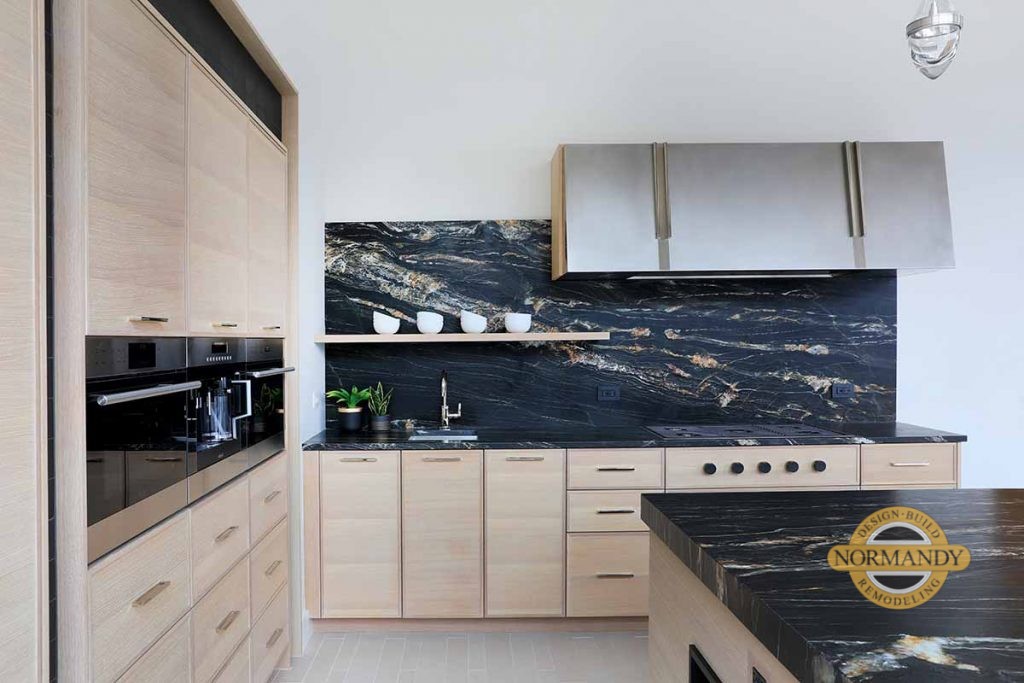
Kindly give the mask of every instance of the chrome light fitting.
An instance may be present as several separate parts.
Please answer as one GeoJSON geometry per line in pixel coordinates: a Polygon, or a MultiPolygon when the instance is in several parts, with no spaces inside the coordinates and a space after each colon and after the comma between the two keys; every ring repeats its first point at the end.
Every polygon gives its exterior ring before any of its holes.
{"type": "Polygon", "coordinates": [[[947,69],[957,55],[961,31],[964,24],[964,16],[954,8],[951,0],[923,0],[915,19],[906,26],[906,33],[911,52],[911,59],[923,75],[933,80],[941,76],[947,69]]]}

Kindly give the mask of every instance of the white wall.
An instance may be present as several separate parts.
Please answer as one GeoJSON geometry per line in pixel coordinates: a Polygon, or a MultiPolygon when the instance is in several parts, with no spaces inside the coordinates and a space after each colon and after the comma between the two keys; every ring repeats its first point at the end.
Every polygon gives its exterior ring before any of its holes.
{"type": "MultiPolygon", "coordinates": [[[[549,217],[549,159],[557,143],[611,141],[789,141],[863,139],[938,139],[945,140],[959,265],[956,271],[908,277],[900,281],[899,407],[901,420],[968,433],[966,484],[973,486],[1024,486],[1024,458],[1016,457],[1017,428],[1024,415],[1024,370],[1015,338],[1024,334],[1017,298],[1023,290],[1024,235],[1016,202],[1024,192],[1024,102],[1017,49],[1024,4],[1014,0],[959,0],[968,20],[962,55],[941,81],[929,82],[910,67],[902,30],[917,0],[704,2],[676,0],[487,0],[353,2],[243,0],[258,25],[300,84],[305,108],[317,107],[322,129],[303,130],[303,147],[313,148],[323,164],[303,177],[313,195],[322,186],[322,216],[330,220],[389,219],[536,218],[549,217]]],[[[311,279],[320,272],[318,220],[304,220],[309,297],[317,294],[311,279]]],[[[307,302],[307,330],[323,323],[315,302],[307,302]]]]}

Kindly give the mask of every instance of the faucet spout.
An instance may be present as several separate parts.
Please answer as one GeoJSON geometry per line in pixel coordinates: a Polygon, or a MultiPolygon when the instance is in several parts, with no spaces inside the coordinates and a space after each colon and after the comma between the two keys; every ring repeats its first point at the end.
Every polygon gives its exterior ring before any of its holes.
{"type": "Polygon", "coordinates": [[[457,411],[454,412],[450,411],[448,404],[447,377],[447,372],[442,370],[441,377],[441,420],[440,418],[441,429],[446,430],[451,429],[450,422],[451,419],[456,419],[461,417],[461,401],[458,405],[457,411]]]}

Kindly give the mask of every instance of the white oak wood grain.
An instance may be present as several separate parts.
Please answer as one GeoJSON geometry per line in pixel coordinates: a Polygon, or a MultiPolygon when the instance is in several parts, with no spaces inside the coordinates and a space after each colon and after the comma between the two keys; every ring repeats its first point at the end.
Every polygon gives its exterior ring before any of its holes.
{"type": "Polygon", "coordinates": [[[252,680],[251,673],[251,654],[250,652],[251,642],[251,637],[246,637],[231,656],[223,669],[219,672],[214,680],[218,683],[248,683],[252,680]]]}
{"type": "Polygon", "coordinates": [[[649,570],[648,566],[649,544],[648,532],[635,533],[569,534],[567,540],[567,616],[576,617],[598,616],[603,617],[646,616],[648,611],[649,570]]]}
{"type": "Polygon", "coordinates": [[[253,545],[276,525],[287,514],[289,506],[288,467],[287,453],[280,453],[262,464],[249,474],[251,534],[253,545]]]}
{"type": "Polygon", "coordinates": [[[132,0],[97,0],[89,3],[88,67],[88,293],[90,334],[181,334],[185,332],[186,186],[186,53],[132,0]],[[132,321],[145,316],[168,319],[166,323],[132,321]]]}
{"type": "Polygon", "coordinates": [[[485,456],[485,579],[486,593],[485,614],[489,617],[559,617],[564,614],[565,538],[565,455],[563,450],[487,450],[485,456]]]}
{"type": "Polygon", "coordinates": [[[249,479],[244,477],[203,499],[189,509],[193,588],[193,593],[197,601],[242,557],[249,551],[249,479]]]}
{"type": "Polygon", "coordinates": [[[302,531],[303,561],[303,595],[305,608],[313,619],[322,617],[321,579],[322,551],[321,529],[320,468],[321,452],[302,452],[302,486],[303,526],[302,531]]]}
{"type": "Polygon", "coordinates": [[[287,328],[289,224],[288,217],[289,188],[288,173],[288,157],[258,128],[251,123],[248,135],[248,199],[249,213],[248,278],[249,282],[248,305],[248,329],[252,335],[273,336],[283,335],[287,328]]]}
{"type": "Polygon", "coordinates": [[[247,330],[248,286],[248,263],[245,257],[248,247],[248,180],[247,155],[249,118],[205,70],[192,61],[189,68],[188,87],[188,278],[189,332],[211,336],[226,330],[247,330]]]}
{"type": "Polygon", "coordinates": [[[354,618],[401,617],[401,485],[400,452],[394,451],[350,452],[325,452],[320,455],[321,506],[320,513],[322,574],[323,578],[321,616],[354,618]]]}
{"type": "Polygon", "coordinates": [[[903,485],[934,486],[940,488],[956,484],[958,480],[957,453],[957,444],[887,444],[865,445],[861,447],[861,461],[862,481],[865,486],[878,485],[890,485],[897,488],[903,485]]]}
{"type": "Polygon", "coordinates": [[[249,632],[251,624],[250,606],[249,561],[247,556],[232,568],[209,593],[198,602],[192,613],[192,626],[193,674],[197,683],[203,683],[212,679],[249,632]]]}
{"type": "Polygon", "coordinates": [[[570,491],[567,495],[568,502],[567,525],[567,532],[613,532],[646,531],[647,527],[640,517],[641,496],[645,493],[661,493],[661,489],[648,490],[604,491],[570,491]]]}
{"type": "Polygon", "coordinates": [[[192,679],[191,646],[191,614],[182,618],[165,634],[119,679],[117,683],[189,683],[192,679]]]}
{"type": "Polygon", "coordinates": [[[664,487],[664,449],[569,449],[568,454],[568,488],[573,489],[659,489],[664,487]]]}
{"type": "Polygon", "coordinates": [[[269,603],[272,597],[282,585],[287,584],[289,573],[289,542],[287,520],[283,519],[251,552],[250,559],[251,613],[254,619],[258,619],[269,603]]]}
{"type": "Polygon", "coordinates": [[[279,660],[288,651],[290,638],[288,607],[288,591],[283,589],[278,592],[265,612],[252,628],[251,641],[251,655],[252,681],[262,683],[269,681],[279,660]]]}
{"type": "Polygon", "coordinates": [[[402,500],[403,616],[433,618],[483,617],[483,589],[482,452],[477,450],[437,450],[433,451],[406,451],[402,453],[402,500]]]}
{"type": "Polygon", "coordinates": [[[858,446],[837,445],[833,446],[727,447],[715,448],[666,448],[666,487],[670,489],[732,488],[755,487],[816,487],[857,486],[859,478],[858,446]],[[814,470],[814,463],[820,459],[828,465],[824,472],[814,470]],[[743,465],[743,474],[733,474],[730,468],[735,462],[743,465]],[[702,468],[708,463],[716,465],[717,471],[710,476],[702,468]],[[758,465],[765,462],[772,466],[769,473],[759,473],[758,465]],[[787,472],[786,463],[795,461],[799,468],[796,472],[787,472]]]}

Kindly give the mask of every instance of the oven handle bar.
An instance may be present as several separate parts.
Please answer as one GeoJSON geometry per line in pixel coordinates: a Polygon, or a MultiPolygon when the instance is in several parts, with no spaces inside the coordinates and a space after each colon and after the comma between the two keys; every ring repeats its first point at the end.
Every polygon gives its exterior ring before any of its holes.
{"type": "Polygon", "coordinates": [[[268,377],[276,376],[296,371],[294,367],[284,367],[280,368],[276,368],[250,372],[249,375],[255,379],[260,379],[268,377]]]}
{"type": "Polygon", "coordinates": [[[198,389],[203,385],[198,380],[184,383],[159,385],[147,388],[117,393],[96,395],[95,399],[97,404],[101,406],[106,406],[189,391],[198,389]]]}

